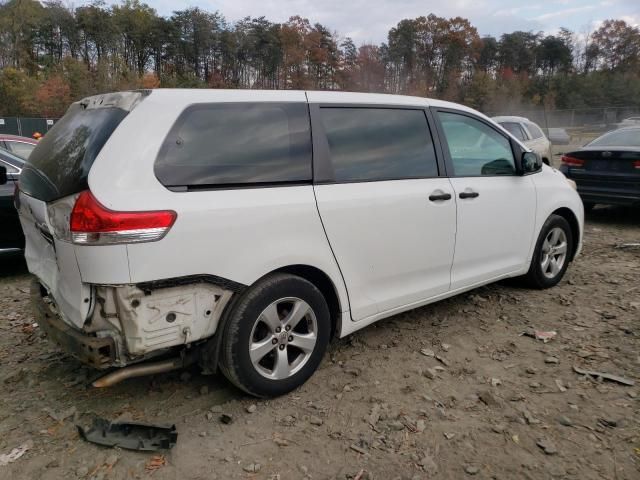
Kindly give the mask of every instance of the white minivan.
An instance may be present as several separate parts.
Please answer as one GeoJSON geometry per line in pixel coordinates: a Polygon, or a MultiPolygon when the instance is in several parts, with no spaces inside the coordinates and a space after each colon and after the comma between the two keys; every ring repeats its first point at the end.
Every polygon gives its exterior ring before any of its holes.
{"type": "Polygon", "coordinates": [[[99,369],[121,367],[95,383],[101,387],[129,377],[173,369],[196,362],[208,372],[220,368],[235,385],[255,396],[284,394],[305,382],[317,368],[332,336],[345,336],[378,320],[508,277],[523,277],[530,286],[543,289],[557,284],[581,248],[584,209],[572,183],[484,115],[460,105],[417,97],[312,91],[160,90],[101,94],[75,103],[39,143],[22,172],[17,204],[26,238],[26,260],[34,278],[32,297],[39,325],[68,352],[99,369]]]}

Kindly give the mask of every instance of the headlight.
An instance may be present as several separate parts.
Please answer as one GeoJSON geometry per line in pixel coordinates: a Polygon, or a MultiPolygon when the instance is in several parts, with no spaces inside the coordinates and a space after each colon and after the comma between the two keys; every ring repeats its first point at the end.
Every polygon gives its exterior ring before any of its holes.
{"type": "Polygon", "coordinates": [[[568,178],[565,178],[566,182],[569,184],[572,189],[577,190],[577,186],[576,182],[568,178]]]}

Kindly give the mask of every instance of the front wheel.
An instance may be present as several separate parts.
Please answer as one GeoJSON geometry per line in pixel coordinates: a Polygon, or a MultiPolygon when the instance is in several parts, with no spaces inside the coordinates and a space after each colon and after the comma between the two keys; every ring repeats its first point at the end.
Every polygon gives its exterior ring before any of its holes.
{"type": "Polygon", "coordinates": [[[234,306],[223,332],[220,361],[221,369],[230,381],[249,394],[260,397],[270,397],[284,394],[303,384],[319,366],[328,344],[331,330],[329,309],[321,292],[309,281],[293,275],[278,273],[264,278],[245,292],[234,306]]]}
{"type": "Polygon", "coordinates": [[[573,243],[573,234],[570,226],[566,219],[558,215],[551,215],[542,227],[533,255],[529,271],[524,278],[525,282],[531,287],[541,289],[552,287],[559,283],[565,273],[572,255],[573,243]]]}

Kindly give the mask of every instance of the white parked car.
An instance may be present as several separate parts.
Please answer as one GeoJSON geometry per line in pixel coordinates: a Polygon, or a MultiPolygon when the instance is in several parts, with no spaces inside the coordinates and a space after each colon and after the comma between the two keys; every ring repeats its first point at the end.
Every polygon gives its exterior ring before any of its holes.
{"type": "Polygon", "coordinates": [[[35,149],[22,173],[18,205],[25,234],[28,268],[35,276],[32,297],[41,327],[66,350],[97,368],[122,367],[96,383],[105,386],[123,378],[172,369],[195,361],[209,371],[219,367],[233,383],[254,396],[271,396],[285,393],[304,383],[319,365],[331,336],[343,337],[378,320],[502,279],[523,276],[533,288],[555,286],[582,247],[583,206],[572,184],[487,117],[461,105],[416,97],[308,91],[161,90],[98,95],[75,103],[35,149]],[[156,362],[138,362],[162,355],[156,362]]]}
{"type": "Polygon", "coordinates": [[[621,128],[640,125],[640,116],[633,116],[627,118],[623,120],[618,124],[618,128],[621,128]]]}
{"type": "Polygon", "coordinates": [[[550,165],[553,157],[550,141],[539,126],[530,120],[524,117],[514,116],[499,116],[491,118],[499,124],[529,148],[540,156],[545,164],[550,165]]]}

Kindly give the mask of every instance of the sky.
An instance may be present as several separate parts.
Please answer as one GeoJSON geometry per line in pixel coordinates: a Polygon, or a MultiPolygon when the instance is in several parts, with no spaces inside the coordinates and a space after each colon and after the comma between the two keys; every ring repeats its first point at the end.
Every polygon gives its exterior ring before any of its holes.
{"type": "MultiPolygon", "coordinates": [[[[388,30],[403,19],[433,14],[449,18],[457,16],[468,18],[482,36],[491,35],[498,37],[503,33],[517,30],[540,31],[551,34],[557,32],[561,26],[583,34],[594,29],[604,20],[609,18],[622,19],[633,25],[640,25],[640,0],[406,0],[140,0],[156,9],[160,15],[169,16],[173,11],[196,6],[209,11],[219,11],[230,23],[247,16],[255,17],[264,16],[269,20],[276,22],[286,21],[290,16],[297,15],[307,18],[313,23],[318,22],[343,37],[350,36],[357,45],[370,42],[377,44],[386,41],[388,30]]],[[[119,3],[113,0],[107,3],[119,3]]]]}

